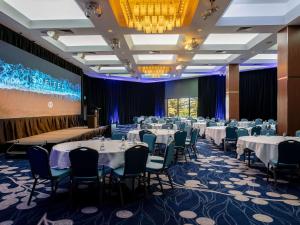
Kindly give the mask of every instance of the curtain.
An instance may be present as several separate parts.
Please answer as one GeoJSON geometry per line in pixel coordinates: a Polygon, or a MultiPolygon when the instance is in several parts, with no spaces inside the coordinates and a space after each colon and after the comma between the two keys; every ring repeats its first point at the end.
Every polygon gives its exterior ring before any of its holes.
{"type": "Polygon", "coordinates": [[[225,92],[226,85],[225,76],[213,75],[212,76],[200,77],[198,79],[198,116],[207,117],[215,117],[219,119],[224,119],[225,117],[225,97],[226,99],[225,92]]]}
{"type": "Polygon", "coordinates": [[[242,72],[240,74],[240,118],[246,118],[252,120],[257,118],[261,118],[265,120],[270,119],[277,119],[277,71],[276,67],[271,69],[268,69],[252,71],[242,72]]]}
{"type": "Polygon", "coordinates": [[[165,100],[164,102],[165,94],[165,82],[148,84],[132,82],[101,79],[84,76],[84,87],[88,112],[92,113],[95,108],[101,108],[100,113],[100,123],[103,124],[117,123],[124,124],[132,123],[134,116],[154,116],[152,115],[164,116],[165,100]]]}

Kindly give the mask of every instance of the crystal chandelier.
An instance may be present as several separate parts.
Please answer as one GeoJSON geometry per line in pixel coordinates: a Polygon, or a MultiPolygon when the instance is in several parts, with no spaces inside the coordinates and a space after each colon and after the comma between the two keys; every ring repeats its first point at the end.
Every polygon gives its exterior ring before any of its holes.
{"type": "Polygon", "coordinates": [[[165,74],[168,74],[171,70],[172,68],[169,66],[153,65],[149,65],[151,66],[140,66],[139,65],[138,70],[143,74],[149,75],[154,78],[158,78],[165,74]]]}
{"type": "Polygon", "coordinates": [[[109,0],[111,5],[118,22],[121,26],[124,26],[137,29],[138,31],[142,31],[146,33],[163,33],[166,31],[170,31],[177,27],[181,27],[189,24],[190,23],[198,5],[198,0],[121,0],[117,1],[113,0],[109,0]]]}

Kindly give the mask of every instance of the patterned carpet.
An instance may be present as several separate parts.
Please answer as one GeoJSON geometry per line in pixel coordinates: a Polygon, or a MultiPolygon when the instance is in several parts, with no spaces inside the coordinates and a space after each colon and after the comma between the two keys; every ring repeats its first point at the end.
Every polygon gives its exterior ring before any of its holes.
{"type": "MultiPolygon", "coordinates": [[[[243,162],[235,159],[232,153],[224,153],[202,139],[197,145],[199,153],[198,159],[185,163],[180,163],[171,168],[171,172],[175,185],[175,189],[171,190],[167,182],[164,183],[165,192],[164,196],[159,190],[157,182],[153,180],[147,199],[143,199],[142,190],[137,190],[138,197],[131,197],[131,192],[126,193],[126,205],[121,208],[118,194],[105,196],[104,203],[98,206],[92,191],[85,191],[86,187],[81,185],[81,199],[76,200],[75,206],[70,204],[70,198],[68,190],[68,181],[60,186],[58,193],[53,199],[49,197],[50,189],[48,184],[40,184],[30,206],[26,204],[32,182],[27,160],[7,160],[0,156],[0,225],[18,224],[22,225],[29,224],[53,224],[57,225],[78,224],[104,224],[133,225],[140,224],[145,225],[156,224],[160,225],[167,224],[174,225],[178,224],[225,225],[270,224],[291,225],[300,224],[300,188],[298,184],[290,184],[283,180],[279,180],[277,187],[265,181],[266,177],[264,171],[247,167],[243,162]]],[[[162,176],[165,182],[167,177],[162,176]]]]}

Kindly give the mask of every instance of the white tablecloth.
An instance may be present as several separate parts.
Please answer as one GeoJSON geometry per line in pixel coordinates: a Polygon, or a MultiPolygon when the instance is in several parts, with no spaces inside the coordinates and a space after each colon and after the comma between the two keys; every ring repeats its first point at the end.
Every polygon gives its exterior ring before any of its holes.
{"type": "MultiPolygon", "coordinates": [[[[213,126],[211,127],[207,127],[205,131],[206,138],[214,140],[215,144],[220,145],[222,142],[222,138],[223,140],[226,136],[226,126],[213,126]]],[[[245,128],[248,130],[250,136],[251,132],[251,128],[245,128]]],[[[241,128],[240,126],[239,128],[241,128]]]]}
{"type": "Polygon", "coordinates": [[[206,128],[206,124],[208,123],[204,122],[196,122],[194,123],[193,124],[193,128],[199,129],[199,134],[200,136],[204,135],[206,128]]]}
{"type": "MultiPolygon", "coordinates": [[[[150,123],[150,125],[151,125],[153,129],[162,129],[162,126],[165,124],[155,123],[150,123]]],[[[173,128],[171,129],[176,130],[177,130],[177,125],[175,124],[173,124],[173,128]]]]}
{"type": "MultiPolygon", "coordinates": [[[[174,138],[175,130],[160,129],[154,130],[156,129],[149,129],[149,131],[150,131],[157,136],[156,141],[156,143],[162,143],[167,144],[169,136],[173,136],[171,137],[174,138]]],[[[128,132],[127,137],[128,140],[131,141],[137,140],[140,141],[139,134],[139,132],[142,130],[132,130],[128,132]]]]}
{"type": "Polygon", "coordinates": [[[245,148],[247,148],[253,150],[258,158],[267,166],[268,162],[271,160],[277,160],[278,158],[278,144],[283,141],[288,140],[295,140],[300,141],[300,138],[294,137],[272,136],[244,136],[246,137],[241,137],[238,139],[237,146],[237,153],[238,155],[242,155],[245,148]]]}
{"type": "MultiPolygon", "coordinates": [[[[60,144],[54,145],[50,154],[50,166],[53,168],[57,168],[62,169],[71,167],[70,166],[69,153],[70,151],[79,147],[88,147],[97,150],[99,153],[99,161],[98,159],[99,167],[102,165],[108,166],[112,168],[118,168],[124,164],[124,152],[129,148],[133,146],[133,143],[125,141],[125,146],[123,149],[121,148],[122,142],[119,140],[104,140],[104,150],[100,150],[101,142],[100,140],[87,140],[89,141],[84,141],[68,142],[60,144]]],[[[146,146],[146,143],[139,143],[146,146]]]]}

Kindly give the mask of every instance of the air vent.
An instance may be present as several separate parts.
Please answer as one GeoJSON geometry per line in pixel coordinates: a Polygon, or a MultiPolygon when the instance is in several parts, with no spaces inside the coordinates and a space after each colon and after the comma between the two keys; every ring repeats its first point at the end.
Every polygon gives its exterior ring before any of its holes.
{"type": "Polygon", "coordinates": [[[159,54],[160,52],[161,51],[156,51],[152,50],[148,52],[150,53],[148,54],[159,54]]]}
{"type": "MultiPolygon", "coordinates": [[[[54,30],[57,31],[60,35],[67,34],[74,34],[74,32],[70,29],[56,29],[58,30],[54,30]]],[[[46,33],[50,30],[42,30],[41,33],[44,34],[48,34],[46,33]]]]}
{"type": "Polygon", "coordinates": [[[222,53],[223,54],[227,52],[223,50],[222,50],[217,50],[216,53],[222,53]]]}
{"type": "Polygon", "coordinates": [[[241,27],[237,29],[237,32],[248,31],[250,31],[254,28],[252,27],[241,27]]]}

